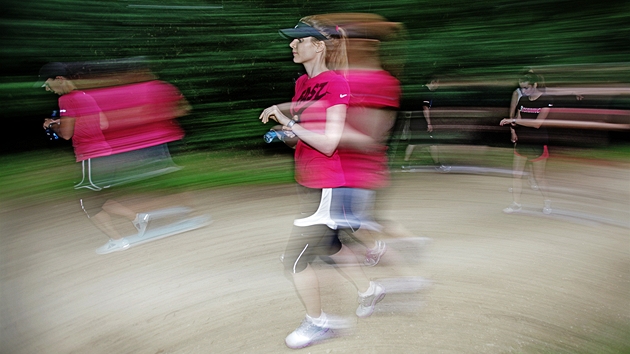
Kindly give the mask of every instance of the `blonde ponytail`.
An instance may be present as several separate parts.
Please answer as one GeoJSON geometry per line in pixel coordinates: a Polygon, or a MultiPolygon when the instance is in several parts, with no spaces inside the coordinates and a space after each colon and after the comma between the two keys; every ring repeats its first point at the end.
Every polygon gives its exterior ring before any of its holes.
{"type": "MultiPolygon", "coordinates": [[[[323,41],[326,48],[326,56],[325,58],[326,66],[330,69],[345,75],[348,69],[347,44],[347,36],[346,31],[328,20],[318,15],[313,15],[302,18],[300,21],[314,28],[322,34],[327,39],[323,41]]],[[[315,42],[320,40],[313,38],[315,42]]]]}

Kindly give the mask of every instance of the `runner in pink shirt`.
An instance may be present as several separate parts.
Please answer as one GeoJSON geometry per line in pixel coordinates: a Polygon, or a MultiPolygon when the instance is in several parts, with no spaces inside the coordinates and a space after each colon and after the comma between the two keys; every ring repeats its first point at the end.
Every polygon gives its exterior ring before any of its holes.
{"type": "MultiPolygon", "coordinates": [[[[388,162],[386,141],[390,130],[394,123],[401,93],[399,81],[386,71],[375,65],[371,70],[364,67],[359,69],[350,69],[348,75],[352,96],[347,116],[346,125],[339,147],[339,153],[346,182],[341,212],[337,213],[336,222],[340,227],[349,229],[357,239],[368,247],[363,264],[370,266],[375,266],[386,251],[386,244],[377,236],[384,230],[374,217],[374,207],[376,190],[386,187],[389,182],[388,162]]],[[[363,42],[363,46],[373,46],[377,43],[363,42]]]]}
{"type": "Polygon", "coordinates": [[[80,192],[79,199],[82,210],[94,224],[111,239],[104,245],[97,249],[97,253],[102,254],[129,248],[129,242],[122,237],[112,223],[111,214],[126,217],[142,233],[148,221],[148,215],[135,212],[114,200],[113,186],[165,174],[179,169],[171,160],[166,143],[181,139],[184,133],[174,120],[187,110],[187,103],[173,86],[159,81],[155,81],[89,90],[77,89],[82,80],[65,63],[48,63],[40,71],[40,80],[44,81],[40,86],[59,95],[60,119],[46,119],[43,126],[52,130],[66,140],[72,139],[76,160],[82,167],[82,179],[74,188],[80,192]]]}
{"type": "Polygon", "coordinates": [[[112,153],[116,154],[146,148],[183,139],[184,133],[175,120],[187,112],[187,104],[181,93],[173,86],[165,82],[157,80],[111,87],[92,89],[86,91],[98,104],[105,114],[110,126],[102,132],[112,149],[112,153]]]}
{"type": "MultiPolygon", "coordinates": [[[[291,40],[293,61],[304,66],[306,73],[297,80],[294,96],[291,103],[266,108],[259,117],[264,124],[272,120],[282,125],[285,134],[298,139],[295,149],[295,174],[301,200],[301,217],[295,220],[293,230],[283,257],[285,267],[306,310],[306,317],[298,328],[286,337],[285,342],[289,348],[303,348],[333,335],[332,330],[350,325],[348,321],[323,312],[317,273],[311,264],[318,256],[330,263],[357,263],[356,257],[350,249],[341,243],[335,231],[336,225],[331,215],[339,201],[335,194],[345,182],[337,147],[342,134],[350,92],[347,82],[343,76],[332,70],[343,72],[347,64],[345,35],[343,30],[320,16],[310,16],[301,19],[295,28],[280,30],[281,35],[291,40]]],[[[360,267],[335,268],[345,274],[362,293],[374,296],[374,285],[365,275],[360,267]]],[[[360,304],[356,315],[364,316],[372,313],[373,307],[365,309],[360,304]]]]}
{"type": "MultiPolygon", "coordinates": [[[[73,90],[60,96],[59,100],[60,116],[65,119],[64,129],[61,131],[62,137],[72,136],[72,142],[77,163],[88,159],[111,155],[112,151],[111,147],[105,138],[102,129],[106,129],[108,123],[96,101],[89,95],[82,91],[73,90]]],[[[55,87],[54,81],[50,83],[51,87],[55,87]]]]}

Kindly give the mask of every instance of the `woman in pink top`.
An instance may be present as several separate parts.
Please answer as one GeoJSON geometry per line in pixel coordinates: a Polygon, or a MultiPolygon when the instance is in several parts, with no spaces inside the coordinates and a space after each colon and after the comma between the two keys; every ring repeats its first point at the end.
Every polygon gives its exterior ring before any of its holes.
{"type": "Polygon", "coordinates": [[[376,190],[386,187],[389,182],[389,177],[386,141],[390,130],[393,125],[399,105],[400,85],[398,80],[384,70],[375,67],[350,69],[348,77],[352,93],[345,130],[340,143],[339,152],[346,182],[342,207],[342,213],[336,213],[335,220],[339,226],[348,230],[367,247],[364,264],[370,266],[375,266],[386,251],[386,243],[379,237],[384,228],[373,218],[376,190]]]}
{"type": "MultiPolygon", "coordinates": [[[[286,135],[299,139],[295,148],[295,174],[301,200],[301,216],[307,216],[295,220],[293,230],[283,257],[286,271],[290,274],[299,297],[306,309],[306,317],[298,328],[286,337],[285,342],[290,348],[302,348],[331,336],[332,329],[347,326],[347,321],[326,314],[322,310],[317,274],[311,264],[318,256],[330,263],[346,262],[349,258],[356,262],[356,257],[348,247],[342,245],[333,229],[337,227],[330,216],[335,203],[335,188],[343,186],[345,181],[337,147],[342,134],[350,92],[345,78],[332,70],[344,70],[347,64],[346,39],[343,30],[319,16],[310,16],[301,19],[295,28],[280,30],[280,34],[291,41],[293,61],[304,66],[306,73],[297,80],[294,96],[291,103],[266,108],[259,117],[264,124],[272,120],[281,124],[286,135]]],[[[355,287],[373,296],[373,285],[359,267],[343,268],[344,273],[353,280],[355,287]]],[[[371,314],[373,308],[365,309],[359,306],[357,315],[371,314]]]]}
{"type": "MultiPolygon", "coordinates": [[[[120,234],[112,222],[111,215],[117,215],[125,217],[141,231],[146,225],[146,214],[138,214],[114,200],[111,185],[118,177],[120,165],[130,158],[123,155],[121,146],[130,146],[128,138],[123,144],[111,144],[103,132],[109,129],[120,131],[119,128],[112,129],[112,123],[104,113],[101,105],[107,102],[112,102],[112,98],[98,102],[99,95],[94,96],[77,88],[75,77],[66,64],[57,62],[44,65],[40,71],[40,80],[45,81],[40,86],[51,92],[59,95],[60,119],[45,119],[43,127],[51,129],[64,139],[72,141],[77,162],[81,162],[83,179],[74,188],[80,192],[79,197],[80,206],[90,220],[109,237],[109,241],[95,252],[103,254],[126,249],[131,245],[120,234]]],[[[130,92],[126,91],[127,101],[132,100],[130,92]]],[[[133,134],[136,141],[142,136],[133,134]]],[[[109,88],[109,93],[117,88],[109,88]]],[[[118,99],[119,103],[126,100],[118,99]]]]}

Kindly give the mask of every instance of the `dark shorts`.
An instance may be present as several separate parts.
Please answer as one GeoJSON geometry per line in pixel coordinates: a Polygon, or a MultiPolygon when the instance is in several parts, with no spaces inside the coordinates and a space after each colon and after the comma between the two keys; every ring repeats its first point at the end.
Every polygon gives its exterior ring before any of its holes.
{"type": "Polygon", "coordinates": [[[514,153],[519,156],[524,157],[528,160],[533,162],[542,160],[548,158],[549,156],[547,145],[539,145],[519,144],[515,144],[514,153]]]}
{"type": "Polygon", "coordinates": [[[414,145],[418,145],[435,144],[436,135],[436,131],[428,132],[428,125],[422,111],[417,112],[412,112],[407,116],[408,121],[409,133],[409,144],[414,145]]]}
{"type": "Polygon", "coordinates": [[[75,184],[74,189],[81,208],[89,218],[99,213],[107,200],[113,198],[114,194],[114,189],[106,181],[112,178],[116,175],[116,168],[115,160],[108,156],[93,158],[81,161],[81,179],[79,183],[75,184]]]}
{"type": "Polygon", "coordinates": [[[89,218],[101,211],[103,206],[106,201],[115,197],[119,189],[114,187],[163,175],[180,169],[172,160],[166,143],[157,146],[101,157],[88,159],[81,162],[81,181],[74,186],[82,209],[89,218]]]}
{"type": "MultiPolygon", "coordinates": [[[[338,237],[337,230],[334,230],[324,224],[317,224],[305,226],[294,226],[285,250],[283,263],[287,272],[294,274],[303,271],[305,267],[319,257],[326,261],[331,262],[327,257],[336,254],[341,248],[341,243],[338,237]]],[[[298,194],[300,201],[300,214],[298,219],[304,218],[314,214],[322,204],[324,208],[330,208],[330,204],[325,205],[321,203],[322,199],[322,190],[309,188],[298,185],[298,194]]]]}

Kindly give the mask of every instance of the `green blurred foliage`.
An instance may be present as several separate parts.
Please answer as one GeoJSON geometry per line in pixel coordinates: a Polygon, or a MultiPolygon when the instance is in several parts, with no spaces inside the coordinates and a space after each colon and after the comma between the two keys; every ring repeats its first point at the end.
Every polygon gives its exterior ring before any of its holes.
{"type": "MultiPolygon", "coordinates": [[[[132,195],[138,193],[163,192],[173,193],[219,187],[241,185],[285,184],[293,181],[292,164],[292,156],[279,154],[273,155],[266,154],[263,159],[259,153],[227,150],[218,152],[208,151],[191,152],[174,156],[174,162],[183,168],[179,171],[149,179],[118,186],[117,190],[120,195],[132,195]]],[[[73,166],[74,155],[71,150],[65,150],[49,156],[38,152],[29,152],[0,156],[0,184],[2,188],[2,201],[14,203],[33,204],[59,199],[76,197],[72,186],[81,180],[81,171],[73,166]]]]}
{"type": "MultiPolygon", "coordinates": [[[[269,185],[290,183],[294,181],[293,170],[293,157],[289,154],[271,154],[267,151],[253,150],[243,151],[226,150],[216,151],[199,151],[177,154],[174,158],[174,162],[183,168],[177,172],[119,187],[121,195],[131,195],[135,193],[165,192],[172,193],[238,185],[269,185]]],[[[2,186],[2,200],[16,205],[33,204],[74,197],[74,192],[71,187],[81,180],[81,171],[72,165],[74,155],[71,149],[58,151],[53,155],[42,154],[36,151],[0,156],[0,186],[2,186]]],[[[630,145],[597,148],[557,150],[555,153],[571,160],[622,162],[626,163],[630,155],[630,145]]],[[[479,159],[479,165],[507,169],[512,167],[512,153],[496,150],[479,155],[474,152],[460,156],[451,156],[447,157],[470,161],[479,159]]],[[[392,165],[402,164],[402,155],[392,160],[392,165]]],[[[433,163],[426,155],[427,163],[433,163]]]]}
{"type": "Polygon", "coordinates": [[[518,2],[503,0],[469,1],[460,0],[372,1],[251,0],[247,1],[211,0],[128,0],[112,1],[90,0],[10,0],[3,2],[1,52],[0,93],[5,119],[9,118],[17,131],[4,152],[47,147],[41,133],[41,121],[55,106],[56,96],[31,87],[40,66],[49,61],[79,61],[111,59],[142,55],[149,57],[157,74],[178,87],[192,104],[193,112],[181,121],[188,134],[182,146],[186,149],[262,148],[261,136],[268,128],[257,122],[258,113],[268,105],[289,100],[292,96],[293,80],[302,68],[292,62],[288,42],[276,34],[279,28],[292,27],[300,17],[312,14],[334,12],[366,12],[379,14],[406,27],[406,40],[388,43],[384,62],[398,67],[404,62],[404,70],[399,77],[404,85],[405,103],[413,106],[415,94],[429,74],[438,72],[448,76],[452,81],[502,86],[506,92],[492,104],[506,105],[516,76],[526,66],[557,68],[555,77],[548,77],[546,82],[605,83],[630,81],[628,70],[605,70],[610,64],[628,61],[630,33],[630,6],[628,1],[607,1],[605,6],[597,2],[532,0],[518,2]],[[575,76],[575,65],[596,65],[594,70],[582,71],[575,76]],[[20,139],[16,137],[32,135],[37,139],[20,139]]]}

